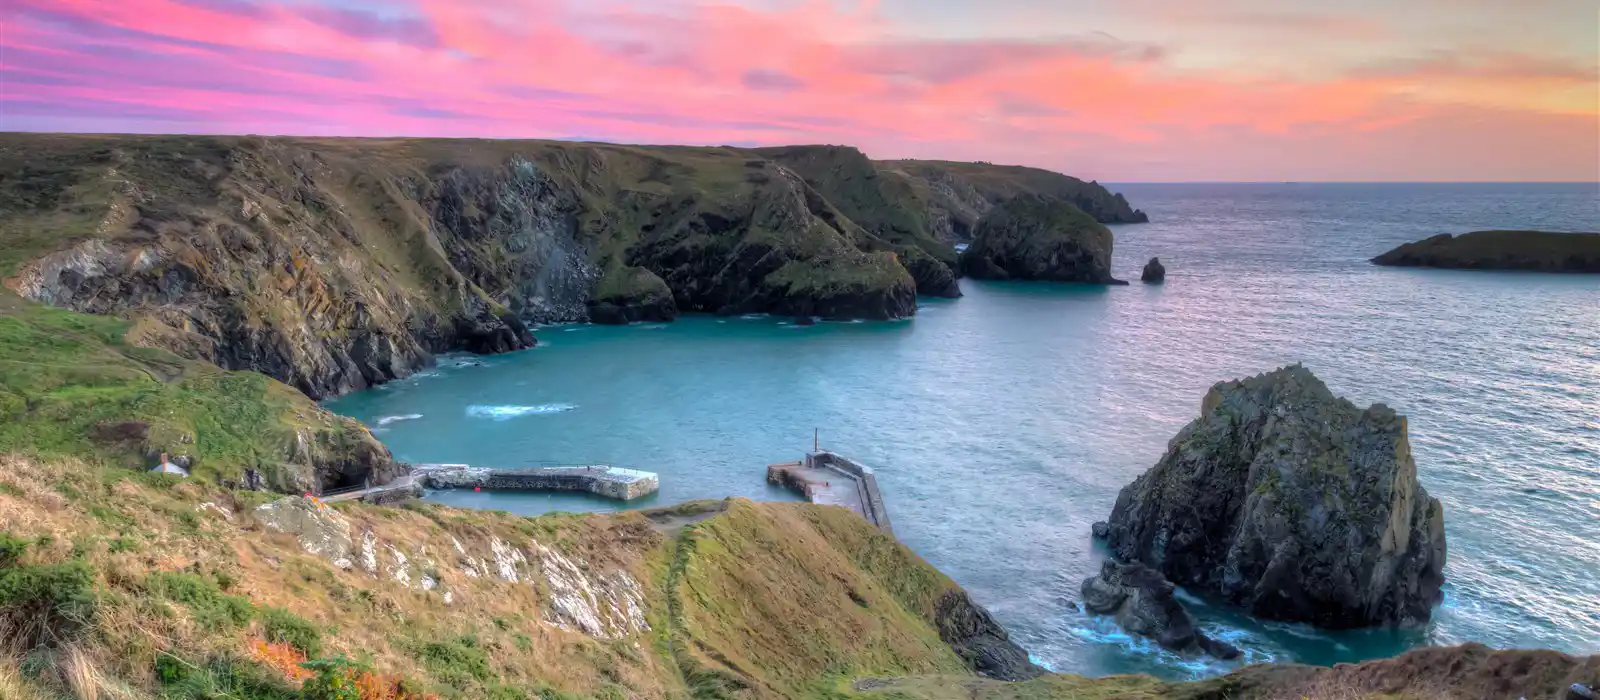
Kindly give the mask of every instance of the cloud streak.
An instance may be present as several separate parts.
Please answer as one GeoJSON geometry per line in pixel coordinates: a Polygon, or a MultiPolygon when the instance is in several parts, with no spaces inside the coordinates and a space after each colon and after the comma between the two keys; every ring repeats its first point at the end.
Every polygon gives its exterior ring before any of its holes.
{"type": "MultiPolygon", "coordinates": [[[[1122,38],[1101,32],[958,38],[919,36],[878,16],[869,4],[848,8],[823,0],[774,7],[675,0],[659,0],[648,7],[562,0],[409,0],[375,11],[301,0],[13,0],[0,13],[0,128],[46,130],[86,124],[121,131],[245,131],[296,134],[595,138],[630,142],[733,143],[842,142],[860,146],[876,157],[944,157],[1027,163],[1105,180],[1190,179],[1597,179],[1596,71],[1557,56],[1458,49],[1410,51],[1314,80],[1288,78],[1264,64],[1259,71],[1196,68],[1174,60],[1186,47],[1122,38]],[[1505,162],[1462,161],[1468,146],[1505,162]]],[[[1336,38],[1384,31],[1376,21],[1276,11],[1232,14],[1236,20],[1336,38]]]]}

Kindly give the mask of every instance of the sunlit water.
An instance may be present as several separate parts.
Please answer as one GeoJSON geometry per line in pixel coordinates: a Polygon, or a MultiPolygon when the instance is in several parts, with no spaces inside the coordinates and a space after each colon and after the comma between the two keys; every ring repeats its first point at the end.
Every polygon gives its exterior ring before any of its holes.
{"type": "MultiPolygon", "coordinates": [[[[670,325],[544,327],[538,350],[460,363],[453,357],[417,377],[331,402],[333,410],[367,420],[401,459],[513,466],[539,462],[604,462],[659,472],[662,492],[636,506],[731,495],[771,500],[792,498],[762,481],[766,463],[799,459],[820,427],[823,444],[876,467],[900,539],[976,594],[1041,662],[1058,671],[1097,674],[1139,671],[1174,677],[1220,672],[1227,664],[1172,657],[1076,610],[1079,584],[1104,555],[1090,539],[1089,524],[1107,516],[1119,489],[1155,462],[1213,383],[1303,361],[1336,392],[1364,405],[1383,401],[1406,414],[1424,486],[1444,502],[1450,550],[1446,601],[1426,630],[1330,634],[1295,625],[1265,624],[1192,601],[1207,629],[1247,649],[1246,659],[1328,663],[1390,655],[1416,644],[1479,641],[1495,646],[1600,652],[1600,277],[1378,268],[1365,261],[1396,244],[1438,233],[1496,227],[1595,230],[1600,219],[1594,185],[1140,185],[1120,188],[1157,223],[1117,228],[1115,272],[1133,286],[1100,288],[964,281],[965,299],[926,301],[911,322],[793,326],[780,319],[687,318],[670,325]],[[1138,268],[1153,254],[1169,268],[1165,286],[1138,285],[1138,268]]],[[[608,509],[612,503],[567,496],[446,491],[429,497],[457,505],[524,512],[608,509]]]]}

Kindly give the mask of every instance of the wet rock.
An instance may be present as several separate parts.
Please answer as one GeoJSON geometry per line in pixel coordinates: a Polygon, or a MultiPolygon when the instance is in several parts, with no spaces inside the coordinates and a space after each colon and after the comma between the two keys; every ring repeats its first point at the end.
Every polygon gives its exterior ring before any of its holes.
{"type": "Polygon", "coordinates": [[[793,319],[796,326],[812,326],[816,325],[816,318],[809,316],[803,316],[793,319]]]}
{"type": "Polygon", "coordinates": [[[1152,638],[1164,648],[1181,653],[1204,653],[1224,659],[1237,658],[1239,650],[1224,642],[1212,639],[1197,630],[1193,618],[1174,596],[1175,586],[1156,571],[1138,563],[1124,564],[1109,560],[1104,562],[1098,576],[1086,578],[1081,587],[1085,610],[1093,614],[1114,616],[1121,627],[1130,633],[1152,638]]]}
{"type": "Polygon", "coordinates": [[[936,605],[935,620],[941,639],[953,649],[977,673],[987,677],[1011,681],[1024,680],[1044,674],[1044,670],[1030,661],[1027,652],[1009,638],[1008,634],[989,612],[971,600],[965,591],[953,589],[941,597],[936,605]]]}
{"type": "Polygon", "coordinates": [[[1110,527],[1108,523],[1104,521],[1094,522],[1091,528],[1092,536],[1097,539],[1107,539],[1110,535],[1110,527]]]}
{"type": "Polygon", "coordinates": [[[1380,403],[1363,410],[1335,395],[1307,369],[1296,364],[1261,376],[1214,385],[1202,402],[1201,415],[1177,434],[1158,463],[1121,491],[1109,520],[1109,544],[1120,561],[1144,563],[1176,584],[1208,592],[1259,617],[1308,623],[1328,628],[1409,625],[1425,622],[1440,599],[1446,553],[1442,506],[1419,483],[1403,417],[1380,403]]]}
{"type": "Polygon", "coordinates": [[[1164,281],[1165,273],[1166,272],[1164,267],[1157,257],[1152,257],[1143,268],[1141,275],[1141,281],[1148,283],[1160,283],[1164,281]]]}

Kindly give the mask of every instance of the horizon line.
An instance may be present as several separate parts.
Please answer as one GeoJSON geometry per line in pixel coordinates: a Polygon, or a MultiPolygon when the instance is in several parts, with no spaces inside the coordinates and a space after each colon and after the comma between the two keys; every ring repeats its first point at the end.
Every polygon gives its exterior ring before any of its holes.
{"type": "MultiPolygon", "coordinates": [[[[744,150],[804,146],[832,146],[852,148],[866,155],[866,150],[850,144],[806,143],[786,143],[751,146],[727,144],[659,143],[596,140],[582,137],[536,137],[428,136],[392,135],[334,135],[278,133],[201,132],[130,131],[80,132],[0,128],[0,134],[31,134],[57,136],[107,136],[229,137],[372,140],[399,139],[404,140],[534,141],[644,147],[707,148],[728,148],[744,150]]],[[[948,162],[1031,168],[1053,172],[1084,181],[1118,185],[1192,185],[1215,184],[1288,185],[1306,184],[1333,185],[1341,184],[1362,185],[1448,184],[1455,185],[1579,184],[1600,186],[1600,178],[1589,180],[1356,180],[1286,179],[1258,180],[1100,180],[1096,178],[1082,178],[1063,171],[1036,166],[981,160],[956,160],[945,158],[874,158],[868,154],[869,160],[886,162],[906,160],[930,162],[948,162]]]]}

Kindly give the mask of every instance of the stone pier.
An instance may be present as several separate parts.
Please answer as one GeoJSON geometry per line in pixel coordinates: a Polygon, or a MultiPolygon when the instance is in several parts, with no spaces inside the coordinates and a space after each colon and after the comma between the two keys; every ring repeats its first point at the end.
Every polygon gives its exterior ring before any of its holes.
{"type": "Polygon", "coordinates": [[[768,465],[767,481],[796,490],[813,503],[845,507],[855,512],[871,524],[891,536],[893,531],[873,470],[843,456],[826,451],[807,454],[803,461],[768,465]]]}
{"type": "Polygon", "coordinates": [[[580,491],[618,500],[632,500],[656,492],[659,488],[659,479],[656,473],[604,465],[585,465],[539,468],[511,469],[477,468],[464,465],[424,465],[426,486],[433,489],[465,488],[528,490],[580,491]]]}

